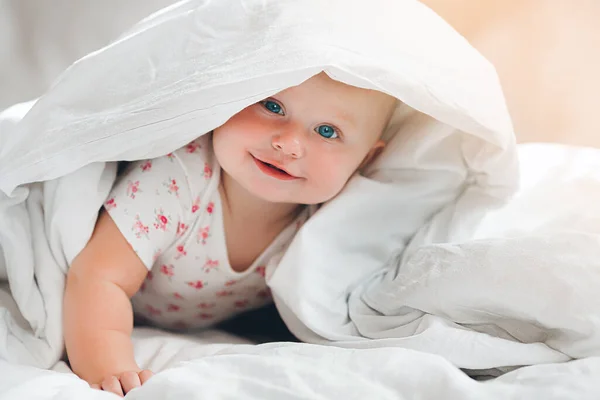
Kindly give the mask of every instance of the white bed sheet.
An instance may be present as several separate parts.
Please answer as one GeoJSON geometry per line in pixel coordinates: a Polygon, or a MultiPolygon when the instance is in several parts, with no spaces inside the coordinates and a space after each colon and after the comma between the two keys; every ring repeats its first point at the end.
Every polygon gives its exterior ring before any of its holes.
{"type": "MultiPolygon", "coordinates": [[[[600,386],[596,380],[600,373],[600,357],[559,364],[538,365],[520,369],[493,380],[479,381],[472,379],[441,357],[400,348],[348,349],[296,343],[277,343],[261,345],[248,345],[242,340],[218,331],[209,332],[201,337],[188,338],[147,329],[135,331],[135,346],[138,358],[144,366],[162,371],[140,388],[131,392],[125,398],[150,400],[167,399],[259,399],[263,400],[298,399],[391,399],[454,400],[565,399],[590,400],[600,398],[600,386]]],[[[74,376],[62,362],[51,371],[10,365],[0,361],[0,398],[4,400],[46,400],[117,399],[115,395],[90,389],[86,383],[74,376]]]]}

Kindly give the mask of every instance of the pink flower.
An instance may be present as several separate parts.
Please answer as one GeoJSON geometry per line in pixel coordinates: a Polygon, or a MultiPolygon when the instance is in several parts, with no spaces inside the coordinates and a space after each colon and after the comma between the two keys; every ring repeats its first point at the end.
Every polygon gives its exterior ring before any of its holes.
{"type": "Polygon", "coordinates": [[[219,266],[219,261],[208,258],[203,267],[204,272],[208,273],[219,266]]]}
{"type": "Polygon", "coordinates": [[[176,234],[178,235],[176,236],[183,236],[189,227],[189,226],[185,224],[180,222],[178,225],[176,234]]]}
{"type": "Polygon", "coordinates": [[[256,268],[255,272],[263,277],[267,276],[266,275],[266,267],[264,266],[260,266],[256,268]]]}
{"type": "Polygon", "coordinates": [[[187,154],[188,153],[194,153],[199,148],[201,148],[201,146],[195,142],[190,142],[186,147],[187,154]]]}
{"type": "Polygon", "coordinates": [[[246,299],[244,300],[239,300],[234,302],[234,306],[237,308],[245,308],[249,305],[249,301],[246,299]]]}
{"type": "Polygon", "coordinates": [[[181,307],[177,305],[173,304],[169,304],[167,310],[169,312],[176,312],[180,311],[181,307]]]}
{"type": "Polygon", "coordinates": [[[152,161],[148,160],[141,164],[140,167],[142,171],[142,172],[146,172],[150,170],[152,166],[152,161]]]}
{"type": "Polygon", "coordinates": [[[193,203],[191,209],[192,213],[195,213],[199,210],[200,206],[200,197],[196,197],[196,198],[193,203]]]}
{"type": "Polygon", "coordinates": [[[129,181],[128,184],[127,191],[127,195],[133,199],[135,199],[138,192],[141,192],[140,187],[140,181],[134,181],[136,182],[129,181]]]}
{"type": "Polygon", "coordinates": [[[212,214],[214,210],[214,203],[212,202],[210,202],[207,207],[206,209],[208,213],[212,215],[212,214]]]}
{"type": "Polygon", "coordinates": [[[177,259],[181,258],[182,257],[187,255],[187,251],[185,249],[183,245],[179,245],[176,247],[178,254],[174,257],[177,259]]]}
{"type": "Polygon", "coordinates": [[[146,305],[146,310],[148,313],[149,314],[153,316],[157,316],[162,314],[161,310],[152,306],[153,305],[146,305]]]}
{"type": "Polygon", "coordinates": [[[211,227],[207,226],[202,228],[198,231],[198,237],[197,241],[200,242],[205,245],[208,238],[209,238],[210,234],[210,228],[211,227]]]}
{"type": "Polygon", "coordinates": [[[212,169],[208,163],[205,163],[204,170],[204,175],[205,179],[209,179],[212,177],[212,173],[213,173],[212,169]]]}
{"type": "Polygon", "coordinates": [[[163,211],[161,208],[159,211],[155,210],[155,221],[153,225],[156,229],[164,231],[167,231],[168,226],[169,222],[170,222],[168,217],[164,215],[163,211]]]}
{"type": "Polygon", "coordinates": [[[134,223],[132,230],[138,239],[144,236],[148,239],[149,228],[141,222],[139,215],[136,215],[134,223]]]}
{"type": "Polygon", "coordinates": [[[116,202],[114,198],[109,198],[105,203],[105,207],[108,211],[109,210],[116,208],[117,206],[116,202]]]}
{"type": "Polygon", "coordinates": [[[174,269],[173,265],[162,265],[161,268],[161,272],[164,276],[165,275],[170,278],[174,276],[174,269]]]}
{"type": "Polygon", "coordinates": [[[176,195],[178,198],[179,194],[179,187],[176,180],[175,179],[169,178],[169,179],[164,182],[163,181],[163,186],[167,188],[168,193],[176,195]]]}
{"type": "Polygon", "coordinates": [[[197,290],[204,288],[204,283],[200,280],[196,280],[198,281],[194,281],[186,282],[188,286],[189,286],[195,289],[199,289],[197,290]]]}

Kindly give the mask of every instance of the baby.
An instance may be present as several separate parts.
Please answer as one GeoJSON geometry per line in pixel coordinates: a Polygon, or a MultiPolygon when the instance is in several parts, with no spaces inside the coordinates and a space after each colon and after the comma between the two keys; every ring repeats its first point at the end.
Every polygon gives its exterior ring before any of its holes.
{"type": "Polygon", "coordinates": [[[300,84],[244,109],[214,131],[163,157],[131,164],[115,185],[99,216],[92,238],[70,266],[64,301],[64,327],[67,353],[74,372],[95,387],[121,395],[142,384],[153,373],[139,368],[134,358],[131,336],[134,316],[154,325],[181,330],[207,327],[244,311],[263,306],[271,300],[265,280],[265,266],[286,248],[315,205],[328,201],[338,194],[353,174],[372,160],[384,147],[381,136],[396,106],[396,99],[379,92],[353,87],[333,80],[322,73],[300,84]]]}

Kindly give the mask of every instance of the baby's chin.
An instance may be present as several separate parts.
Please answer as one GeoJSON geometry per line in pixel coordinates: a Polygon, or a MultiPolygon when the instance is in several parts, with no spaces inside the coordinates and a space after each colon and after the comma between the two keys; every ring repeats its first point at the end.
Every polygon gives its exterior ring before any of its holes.
{"type": "Polygon", "coordinates": [[[284,190],[278,190],[268,194],[266,191],[258,191],[254,191],[254,195],[269,203],[282,204],[312,205],[316,205],[324,203],[335,197],[337,193],[310,193],[306,190],[291,190],[286,193],[284,190]]]}
{"type": "Polygon", "coordinates": [[[331,182],[318,184],[311,182],[310,178],[303,178],[291,181],[279,181],[261,178],[256,179],[256,175],[246,179],[241,179],[237,182],[242,185],[250,194],[268,203],[281,204],[314,205],[318,205],[326,202],[332,199],[342,191],[345,185],[331,182]]]}

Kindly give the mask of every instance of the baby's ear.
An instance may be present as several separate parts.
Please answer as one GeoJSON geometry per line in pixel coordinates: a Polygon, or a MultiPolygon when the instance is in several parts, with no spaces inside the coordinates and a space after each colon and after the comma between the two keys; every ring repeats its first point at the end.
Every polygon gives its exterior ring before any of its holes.
{"type": "Polygon", "coordinates": [[[369,152],[365,157],[359,167],[359,170],[364,168],[368,165],[377,157],[382,153],[385,148],[386,144],[383,140],[378,140],[380,141],[376,142],[369,152]]]}

